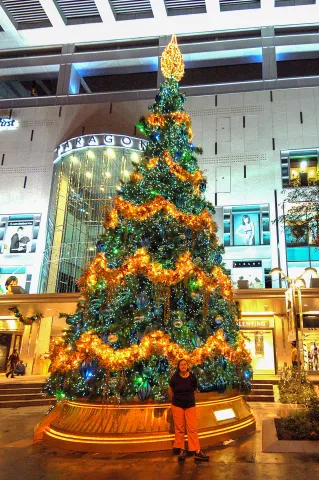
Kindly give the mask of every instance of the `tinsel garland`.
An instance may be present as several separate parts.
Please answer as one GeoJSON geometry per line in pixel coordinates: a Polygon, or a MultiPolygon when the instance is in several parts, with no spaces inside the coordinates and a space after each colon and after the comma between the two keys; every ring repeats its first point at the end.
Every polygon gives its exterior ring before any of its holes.
{"type": "Polygon", "coordinates": [[[164,114],[158,113],[153,113],[147,117],[147,123],[153,127],[158,127],[162,128],[165,126],[166,120],[172,121],[178,125],[185,123],[187,129],[188,137],[191,142],[193,138],[193,132],[191,126],[191,121],[189,115],[185,112],[180,112],[176,111],[176,112],[164,114]]]}
{"type": "MultiPolygon", "coordinates": [[[[202,172],[198,170],[191,174],[185,170],[181,166],[174,162],[168,153],[164,151],[163,157],[169,168],[171,172],[175,174],[180,180],[185,181],[192,183],[195,187],[195,193],[199,195],[199,184],[204,181],[204,177],[202,172]]],[[[155,168],[161,158],[156,157],[149,160],[146,165],[149,168],[155,168]]]]}
{"type": "Polygon", "coordinates": [[[145,248],[140,248],[131,256],[118,268],[107,268],[107,260],[103,252],[98,253],[88,269],[81,276],[78,283],[79,287],[84,294],[89,287],[95,286],[98,280],[104,280],[109,288],[113,289],[123,283],[127,275],[144,274],[149,280],[155,284],[161,283],[168,285],[174,285],[192,275],[196,276],[198,284],[204,291],[212,291],[219,287],[222,296],[230,300],[232,297],[232,289],[231,282],[227,275],[223,273],[222,269],[215,265],[209,277],[203,270],[192,262],[190,251],[180,255],[177,261],[175,270],[163,268],[159,263],[152,262],[150,256],[145,248]]]}
{"type": "Polygon", "coordinates": [[[72,350],[71,347],[65,348],[63,344],[56,343],[52,356],[51,371],[68,371],[76,368],[84,361],[88,362],[96,358],[101,366],[110,371],[114,371],[132,368],[135,362],[149,358],[153,355],[162,356],[166,357],[170,363],[176,365],[179,359],[186,359],[190,365],[200,365],[210,356],[214,357],[222,354],[226,359],[235,364],[250,363],[251,358],[245,347],[243,338],[240,334],[236,348],[232,348],[226,341],[222,330],[218,330],[215,334],[209,337],[204,345],[189,352],[176,343],[171,343],[169,335],[159,330],[145,335],[139,345],[135,344],[129,347],[115,350],[110,345],[103,343],[101,339],[94,333],[83,333],[80,338],[76,343],[77,351],[72,350]]]}
{"type": "Polygon", "coordinates": [[[211,234],[216,233],[217,229],[216,224],[212,219],[211,215],[205,208],[200,215],[188,214],[182,212],[176,208],[174,204],[160,195],[157,195],[154,200],[149,201],[143,205],[137,206],[132,203],[125,200],[121,197],[116,198],[114,202],[114,207],[106,217],[104,224],[105,229],[111,228],[113,229],[117,227],[119,223],[118,213],[123,217],[130,220],[134,220],[143,221],[153,216],[161,211],[164,211],[173,217],[175,220],[193,230],[201,230],[208,229],[211,234]]]}

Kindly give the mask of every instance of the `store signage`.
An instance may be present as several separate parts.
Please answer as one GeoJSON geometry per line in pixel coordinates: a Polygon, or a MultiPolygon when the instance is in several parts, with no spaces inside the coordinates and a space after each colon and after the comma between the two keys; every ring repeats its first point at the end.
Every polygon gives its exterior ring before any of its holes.
{"type": "Polygon", "coordinates": [[[109,146],[116,147],[129,148],[135,150],[144,151],[149,143],[145,140],[140,139],[133,137],[120,135],[110,134],[92,134],[88,135],[85,135],[73,138],[59,145],[55,152],[56,155],[55,162],[63,155],[82,148],[95,147],[105,147],[109,146]]]}
{"type": "Polygon", "coordinates": [[[7,318],[9,319],[1,319],[0,322],[0,331],[3,332],[18,332],[23,331],[24,325],[15,319],[11,319],[7,318]]]}
{"type": "Polygon", "coordinates": [[[0,117],[0,129],[15,128],[18,126],[18,122],[14,119],[2,117],[0,117]]]}
{"type": "Polygon", "coordinates": [[[239,326],[243,329],[268,328],[274,328],[274,323],[273,319],[266,318],[268,319],[264,319],[238,320],[238,322],[239,326]]]}
{"type": "Polygon", "coordinates": [[[261,267],[262,265],[262,261],[235,261],[237,262],[233,262],[233,268],[242,268],[257,267],[261,267]]]}

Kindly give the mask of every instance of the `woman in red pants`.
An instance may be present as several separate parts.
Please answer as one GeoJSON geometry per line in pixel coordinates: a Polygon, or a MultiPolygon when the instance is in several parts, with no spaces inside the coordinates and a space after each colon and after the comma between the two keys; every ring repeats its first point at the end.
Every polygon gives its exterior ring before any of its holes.
{"type": "Polygon", "coordinates": [[[201,451],[199,443],[196,422],[196,415],[195,396],[198,392],[198,385],[196,376],[192,373],[188,371],[188,365],[186,359],[182,359],[178,362],[177,371],[172,377],[169,384],[169,394],[172,399],[172,409],[175,431],[175,439],[173,447],[180,450],[178,461],[184,461],[186,457],[185,442],[185,423],[188,437],[188,449],[195,452],[195,460],[204,461],[208,461],[210,458],[201,451]]]}

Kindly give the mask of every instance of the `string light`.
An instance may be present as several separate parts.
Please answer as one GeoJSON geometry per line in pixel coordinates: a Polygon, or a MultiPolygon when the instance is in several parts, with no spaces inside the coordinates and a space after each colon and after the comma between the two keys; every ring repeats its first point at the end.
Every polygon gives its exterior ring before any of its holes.
{"type": "Polygon", "coordinates": [[[102,252],[98,253],[90,266],[82,275],[79,280],[78,284],[83,293],[87,292],[88,286],[95,286],[99,278],[106,281],[108,285],[114,288],[122,284],[125,279],[128,275],[144,274],[149,280],[155,284],[160,283],[170,285],[174,285],[189,277],[191,275],[195,275],[199,280],[203,289],[207,291],[212,291],[219,287],[223,298],[232,299],[232,291],[231,282],[227,275],[223,273],[220,267],[214,266],[210,276],[205,274],[203,270],[192,262],[190,252],[180,255],[177,260],[175,269],[165,269],[158,263],[152,262],[145,248],[140,248],[135,253],[122,263],[121,267],[117,268],[107,268],[107,260],[102,252]]]}
{"type": "Polygon", "coordinates": [[[244,339],[240,334],[236,348],[232,348],[225,339],[222,330],[218,330],[214,335],[209,336],[204,345],[189,352],[176,343],[170,342],[170,337],[162,331],[155,331],[145,335],[140,344],[121,349],[113,349],[110,345],[103,343],[99,337],[93,333],[85,333],[81,335],[80,339],[76,341],[77,352],[59,347],[56,351],[51,366],[51,370],[69,371],[82,362],[98,358],[100,365],[112,372],[113,371],[131,368],[135,362],[149,358],[155,354],[158,356],[165,356],[172,365],[176,364],[182,358],[186,359],[190,365],[199,365],[203,363],[207,357],[222,355],[234,364],[240,364],[244,361],[250,364],[251,358],[244,345],[244,339]]]}
{"type": "Polygon", "coordinates": [[[177,45],[176,35],[173,35],[171,40],[168,45],[165,49],[162,55],[161,60],[161,69],[163,74],[165,78],[173,77],[176,81],[180,81],[184,74],[184,62],[183,57],[177,45]]]}
{"type": "Polygon", "coordinates": [[[208,229],[211,234],[215,234],[217,229],[216,224],[212,219],[212,215],[206,210],[203,210],[201,214],[197,215],[184,213],[177,209],[174,204],[160,195],[156,195],[155,199],[145,204],[138,206],[136,206],[120,197],[116,198],[114,204],[114,208],[111,213],[109,213],[104,223],[104,228],[114,228],[119,224],[118,214],[127,219],[143,221],[162,211],[167,213],[176,220],[194,231],[208,229]]]}
{"type": "MultiPolygon", "coordinates": [[[[252,372],[250,364],[251,360],[237,326],[238,306],[234,303],[231,281],[220,266],[222,248],[217,245],[216,226],[212,216],[213,206],[200,195],[205,190],[206,180],[199,168],[196,155],[202,151],[192,143],[193,135],[190,117],[184,110],[185,95],[180,93],[178,83],[184,73],[184,63],[174,35],[161,60],[161,67],[166,80],[160,87],[155,104],[150,107],[151,114],[146,118],[142,118],[137,126],[149,141],[143,155],[133,151],[129,157],[135,169],[130,176],[123,162],[117,198],[112,200],[106,212],[104,226],[106,230],[97,243],[98,254],[80,278],[78,284],[82,294],[77,311],[65,319],[71,329],[53,344],[51,373],[46,390],[60,399],[86,396],[93,393],[108,401],[108,395],[128,401],[137,396],[142,402],[151,396],[156,401],[166,401],[167,384],[178,359],[187,358],[203,390],[220,392],[237,387],[243,392],[248,392],[252,372]]],[[[105,154],[105,179],[110,178],[109,159],[117,157],[116,150],[108,148],[105,154]]]]}
{"type": "MultiPolygon", "coordinates": [[[[192,174],[188,172],[179,165],[173,161],[168,152],[164,152],[163,158],[169,167],[170,171],[176,175],[179,179],[183,181],[187,181],[195,185],[196,189],[196,193],[199,194],[198,185],[205,180],[202,172],[198,170],[192,174]]],[[[149,160],[146,165],[149,168],[155,168],[159,161],[159,157],[156,157],[149,160]]]]}

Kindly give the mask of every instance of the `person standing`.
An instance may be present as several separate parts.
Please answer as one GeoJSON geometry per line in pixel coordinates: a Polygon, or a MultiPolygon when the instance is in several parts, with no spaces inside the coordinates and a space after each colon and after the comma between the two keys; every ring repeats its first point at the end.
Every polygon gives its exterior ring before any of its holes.
{"type": "Polygon", "coordinates": [[[184,461],[186,457],[185,442],[185,423],[188,437],[188,446],[190,451],[195,451],[195,460],[202,461],[209,461],[209,457],[201,451],[198,436],[196,421],[196,413],[195,396],[198,392],[198,384],[196,376],[188,370],[188,365],[186,359],[180,359],[177,366],[177,371],[172,377],[169,383],[169,394],[172,400],[172,410],[175,432],[175,438],[173,448],[180,449],[178,461],[184,461]]]}
{"type": "Polygon", "coordinates": [[[293,368],[298,367],[298,355],[296,343],[294,340],[291,344],[292,348],[291,355],[292,366],[293,368]]]}
{"type": "Polygon", "coordinates": [[[10,366],[10,369],[6,374],[7,379],[11,373],[11,378],[14,378],[14,372],[18,363],[19,359],[19,355],[17,350],[13,350],[15,351],[9,356],[8,362],[10,366]]]}

